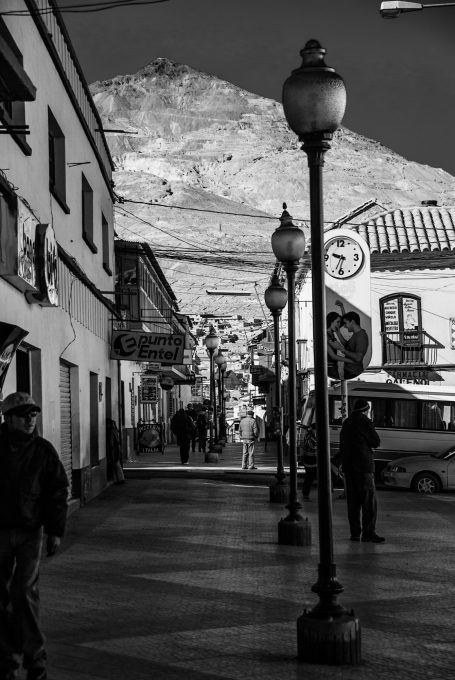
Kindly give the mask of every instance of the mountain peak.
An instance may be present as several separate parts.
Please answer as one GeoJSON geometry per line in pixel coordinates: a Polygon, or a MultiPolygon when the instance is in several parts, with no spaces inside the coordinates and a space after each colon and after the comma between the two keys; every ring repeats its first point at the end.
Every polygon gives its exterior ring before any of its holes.
{"type": "Polygon", "coordinates": [[[166,57],[158,57],[137,71],[136,76],[149,77],[158,76],[162,77],[164,76],[170,79],[175,79],[189,73],[198,73],[195,68],[173,61],[166,57]]]}

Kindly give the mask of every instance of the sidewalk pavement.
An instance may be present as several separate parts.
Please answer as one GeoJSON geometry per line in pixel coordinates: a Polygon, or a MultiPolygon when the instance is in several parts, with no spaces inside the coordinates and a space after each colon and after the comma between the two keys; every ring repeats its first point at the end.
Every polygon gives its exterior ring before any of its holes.
{"type": "MultiPolygon", "coordinates": [[[[242,453],[242,443],[227,443],[222,449],[217,463],[206,463],[204,453],[198,452],[190,453],[189,465],[181,465],[178,446],[172,444],[166,446],[164,453],[156,452],[144,454],[137,454],[124,463],[125,474],[127,478],[141,478],[155,476],[181,475],[188,478],[195,477],[200,478],[206,476],[212,478],[216,476],[232,478],[233,473],[237,473],[243,479],[245,474],[251,475],[251,483],[263,483],[266,475],[269,483],[273,481],[277,468],[276,442],[255,442],[255,465],[258,469],[245,471],[241,469],[242,453]]],[[[285,453],[283,462],[285,471],[289,473],[289,464],[288,457],[285,453]]],[[[303,474],[303,470],[298,470],[298,476],[303,474]]]]}
{"type": "Polygon", "coordinates": [[[308,664],[297,661],[296,618],[318,601],[310,589],[317,577],[318,547],[317,490],[302,512],[312,525],[313,545],[304,547],[277,545],[277,524],[286,511],[279,505],[269,503],[267,482],[251,484],[254,473],[243,472],[241,477],[184,478],[179,475],[128,480],[124,485],[113,485],[92,502],[69,517],[68,531],[56,556],[43,559],[41,574],[42,620],[48,639],[50,680],[292,680],[303,679],[380,680],[397,676],[402,680],[451,680],[454,676],[455,649],[454,584],[455,544],[455,495],[421,496],[406,492],[380,490],[378,531],[388,538],[383,545],[350,543],[345,502],[333,494],[333,531],[337,576],[345,589],[338,601],[358,616],[362,630],[362,666],[334,667],[308,664]]]}

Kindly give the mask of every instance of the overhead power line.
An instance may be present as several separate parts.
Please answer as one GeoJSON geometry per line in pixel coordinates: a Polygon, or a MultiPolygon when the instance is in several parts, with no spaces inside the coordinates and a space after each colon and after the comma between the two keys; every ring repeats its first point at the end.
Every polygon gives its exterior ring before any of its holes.
{"type": "Polygon", "coordinates": [[[158,4],[171,1],[169,0],[107,0],[103,2],[91,2],[80,4],[65,5],[58,7],[39,8],[35,10],[11,10],[0,12],[0,16],[30,16],[43,15],[55,13],[86,13],[99,12],[112,9],[128,7],[139,5],[149,5],[158,4]]]}

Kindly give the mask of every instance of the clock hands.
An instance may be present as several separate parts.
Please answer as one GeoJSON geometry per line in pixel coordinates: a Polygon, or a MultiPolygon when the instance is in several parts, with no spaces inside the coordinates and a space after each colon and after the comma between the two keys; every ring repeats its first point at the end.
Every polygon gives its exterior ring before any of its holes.
{"type": "Polygon", "coordinates": [[[333,253],[333,257],[334,257],[340,260],[339,261],[336,267],[337,271],[338,270],[340,269],[342,265],[344,260],[346,259],[344,255],[333,253]]]}

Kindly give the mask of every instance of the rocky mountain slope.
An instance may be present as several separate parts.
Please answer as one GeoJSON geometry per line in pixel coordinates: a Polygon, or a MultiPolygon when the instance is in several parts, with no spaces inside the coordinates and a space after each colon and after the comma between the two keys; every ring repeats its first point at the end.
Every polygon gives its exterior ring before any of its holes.
{"type": "MultiPolygon", "coordinates": [[[[91,89],[105,128],[125,131],[106,135],[117,168],[114,178],[118,195],[126,199],[116,207],[116,233],[123,238],[148,240],[155,251],[185,313],[233,313],[253,317],[262,314],[260,303],[274,263],[270,240],[285,201],[296,222],[306,227],[309,216],[308,172],[306,159],[295,136],[287,126],[280,103],[242,90],[235,85],[161,57],[134,74],[94,83],[91,89]],[[234,289],[252,293],[248,297],[207,296],[206,289],[234,289]]],[[[445,171],[409,161],[378,143],[342,127],[334,137],[332,149],[327,153],[324,174],[325,218],[329,224],[369,200],[376,199],[372,211],[420,204],[422,200],[435,199],[442,205],[453,205],[455,201],[455,179],[445,171]]]]}

